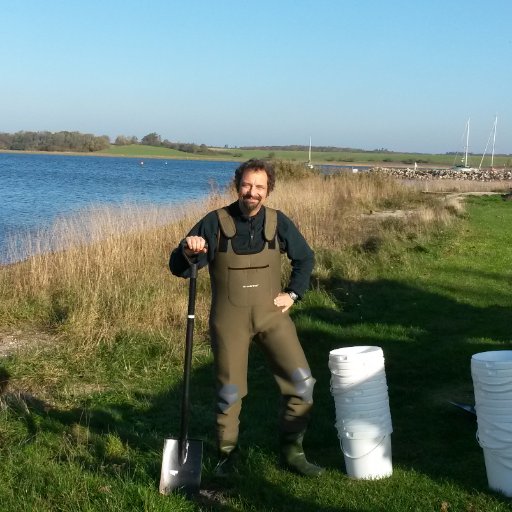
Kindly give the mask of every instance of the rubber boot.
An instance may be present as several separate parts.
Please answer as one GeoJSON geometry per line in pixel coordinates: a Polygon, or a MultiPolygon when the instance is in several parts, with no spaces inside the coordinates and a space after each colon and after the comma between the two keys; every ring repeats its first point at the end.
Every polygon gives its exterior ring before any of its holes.
{"type": "Polygon", "coordinates": [[[239,450],[236,444],[232,442],[221,442],[219,448],[219,459],[214,470],[214,475],[223,478],[227,478],[238,473],[237,465],[239,457],[239,450]]]}
{"type": "Polygon", "coordinates": [[[304,436],[304,432],[298,433],[281,433],[280,438],[281,464],[290,470],[302,476],[309,477],[316,477],[322,475],[325,470],[321,467],[311,463],[306,458],[302,444],[304,436]]]}

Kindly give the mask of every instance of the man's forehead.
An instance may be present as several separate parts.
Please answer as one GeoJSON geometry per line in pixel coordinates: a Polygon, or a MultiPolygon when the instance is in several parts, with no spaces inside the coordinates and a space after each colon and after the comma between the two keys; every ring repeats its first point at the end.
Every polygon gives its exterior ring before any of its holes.
{"type": "Polygon", "coordinates": [[[267,175],[265,169],[257,168],[253,169],[247,169],[243,172],[242,179],[247,178],[249,174],[251,174],[267,178],[267,175]]]}

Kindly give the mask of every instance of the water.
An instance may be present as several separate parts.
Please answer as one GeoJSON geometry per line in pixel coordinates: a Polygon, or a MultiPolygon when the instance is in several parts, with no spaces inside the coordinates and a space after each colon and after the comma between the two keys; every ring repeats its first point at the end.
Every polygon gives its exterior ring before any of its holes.
{"type": "Polygon", "coordinates": [[[212,182],[222,188],[231,181],[234,170],[238,164],[234,162],[146,159],[105,157],[38,154],[0,154],[0,264],[13,260],[7,257],[7,244],[12,235],[36,231],[50,227],[56,219],[75,214],[91,206],[132,204],[143,205],[170,205],[206,196],[211,190],[212,182]]]}

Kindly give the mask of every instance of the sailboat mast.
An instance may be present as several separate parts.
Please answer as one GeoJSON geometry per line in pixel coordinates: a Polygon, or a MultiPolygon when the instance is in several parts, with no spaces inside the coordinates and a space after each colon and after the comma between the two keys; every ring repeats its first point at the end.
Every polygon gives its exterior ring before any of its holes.
{"type": "Polygon", "coordinates": [[[494,130],[493,139],[492,155],[491,160],[491,168],[493,168],[494,157],[495,147],[496,132],[497,124],[497,115],[495,118],[493,132],[494,130]]]}
{"type": "Polygon", "coordinates": [[[466,135],[465,154],[464,167],[468,168],[468,157],[469,139],[470,119],[471,118],[468,118],[466,130],[466,135]]]}

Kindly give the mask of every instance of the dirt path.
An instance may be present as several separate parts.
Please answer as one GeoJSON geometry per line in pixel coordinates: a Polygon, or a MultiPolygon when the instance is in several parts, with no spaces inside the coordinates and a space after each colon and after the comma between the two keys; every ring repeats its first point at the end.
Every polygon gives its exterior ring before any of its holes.
{"type": "Polygon", "coordinates": [[[40,332],[15,330],[10,331],[6,330],[2,330],[0,333],[0,360],[5,357],[7,357],[17,352],[28,348],[29,347],[39,346],[43,344],[50,344],[54,341],[54,337],[49,334],[40,332]]]}

